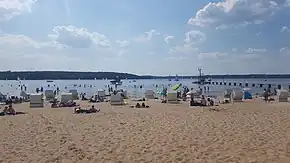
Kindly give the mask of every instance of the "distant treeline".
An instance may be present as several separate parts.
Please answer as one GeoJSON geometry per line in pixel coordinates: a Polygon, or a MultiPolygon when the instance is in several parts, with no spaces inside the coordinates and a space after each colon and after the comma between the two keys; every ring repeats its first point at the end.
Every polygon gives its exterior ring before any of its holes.
{"type": "MultiPolygon", "coordinates": [[[[115,76],[118,76],[122,79],[161,79],[170,78],[170,76],[159,76],[141,75],[143,76],[132,74],[127,73],[107,72],[82,72],[62,71],[4,71],[0,72],[0,80],[17,80],[17,78],[28,80],[75,80],[80,79],[84,80],[99,79],[113,79],[117,77],[115,76]]],[[[290,74],[250,74],[246,75],[206,75],[206,77],[213,79],[224,79],[229,78],[233,79],[254,78],[290,78],[290,74]]],[[[179,76],[179,78],[188,79],[193,78],[197,78],[197,76],[179,76]]]]}

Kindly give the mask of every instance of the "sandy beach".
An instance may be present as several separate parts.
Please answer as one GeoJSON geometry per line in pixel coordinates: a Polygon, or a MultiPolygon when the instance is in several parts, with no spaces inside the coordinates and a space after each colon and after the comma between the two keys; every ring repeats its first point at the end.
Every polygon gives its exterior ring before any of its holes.
{"type": "MultiPolygon", "coordinates": [[[[221,111],[211,111],[207,108],[189,107],[187,103],[175,104],[162,104],[156,101],[149,101],[150,108],[130,108],[126,106],[111,106],[107,103],[94,104],[102,112],[91,114],[73,114],[73,108],[51,108],[47,107],[40,109],[32,109],[28,107],[28,103],[13,105],[17,111],[28,112],[24,115],[8,116],[0,117],[0,162],[7,163],[27,162],[31,163],[36,162],[61,162],[65,163],[78,162],[157,162],[203,162],[267,162],[271,163],[290,162],[290,111],[289,113],[290,103],[276,103],[266,104],[258,100],[240,103],[223,105],[216,107],[221,111]]],[[[87,107],[91,104],[84,102],[79,102],[83,107],[87,107]]]]}

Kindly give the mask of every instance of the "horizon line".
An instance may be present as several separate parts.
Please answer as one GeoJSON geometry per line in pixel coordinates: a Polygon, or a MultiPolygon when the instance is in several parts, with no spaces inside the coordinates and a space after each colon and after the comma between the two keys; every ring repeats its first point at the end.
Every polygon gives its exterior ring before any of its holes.
{"type": "MultiPolygon", "coordinates": [[[[126,72],[108,71],[86,71],[68,70],[2,70],[0,73],[6,72],[17,73],[34,72],[59,72],[76,73],[114,73],[127,74],[139,76],[145,76],[161,77],[174,76],[189,77],[195,77],[200,75],[196,74],[198,75],[179,75],[175,73],[174,75],[162,75],[144,74],[142,75],[142,74],[126,72]]],[[[229,74],[205,74],[202,76],[242,76],[259,75],[263,75],[267,76],[276,75],[282,75],[280,76],[286,75],[290,75],[290,73],[241,73],[231,74],[227,73],[229,74]]]]}

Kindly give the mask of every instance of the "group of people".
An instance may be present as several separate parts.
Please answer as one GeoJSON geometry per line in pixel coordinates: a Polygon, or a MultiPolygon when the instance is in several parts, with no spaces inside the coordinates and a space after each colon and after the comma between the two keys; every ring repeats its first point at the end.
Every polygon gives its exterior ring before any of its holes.
{"type": "Polygon", "coordinates": [[[8,105],[10,106],[5,106],[5,107],[1,113],[0,111],[0,116],[9,115],[16,115],[16,111],[15,110],[12,106],[12,104],[8,105]]]}
{"type": "Polygon", "coordinates": [[[140,103],[137,103],[135,107],[138,108],[148,108],[150,107],[143,102],[140,106],[140,103]]]}
{"type": "Polygon", "coordinates": [[[93,103],[98,102],[104,102],[104,98],[98,95],[93,95],[89,100],[89,102],[93,103]]]}
{"type": "Polygon", "coordinates": [[[14,103],[22,103],[24,101],[22,97],[15,96],[11,96],[5,99],[5,104],[8,105],[12,104],[12,103],[16,104],[14,103]]]}
{"type": "Polygon", "coordinates": [[[201,95],[201,99],[199,100],[195,100],[193,95],[192,97],[191,95],[190,106],[214,106],[214,100],[210,98],[208,98],[206,99],[204,95],[201,95]]]}

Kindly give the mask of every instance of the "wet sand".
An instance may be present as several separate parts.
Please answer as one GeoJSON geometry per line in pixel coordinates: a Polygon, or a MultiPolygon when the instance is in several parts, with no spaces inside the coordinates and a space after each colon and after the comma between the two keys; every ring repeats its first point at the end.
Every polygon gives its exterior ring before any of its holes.
{"type": "MultiPolygon", "coordinates": [[[[198,108],[189,107],[187,103],[177,104],[162,104],[156,101],[149,101],[150,108],[129,108],[129,106],[111,106],[107,103],[94,104],[97,108],[101,108],[101,112],[92,114],[73,114],[73,108],[57,108],[29,109],[27,103],[14,105],[17,111],[28,112],[24,115],[0,117],[0,162],[27,162],[31,163],[36,162],[62,162],[66,163],[77,162],[122,162],[127,163],[132,162],[181,162],[188,163],[218,162],[222,163],[229,162],[290,162],[290,107],[290,103],[278,103],[266,104],[261,101],[255,101],[223,105],[218,106],[219,111],[211,111],[207,108],[198,108]]],[[[87,107],[91,104],[82,101],[81,106],[87,107]]]]}

